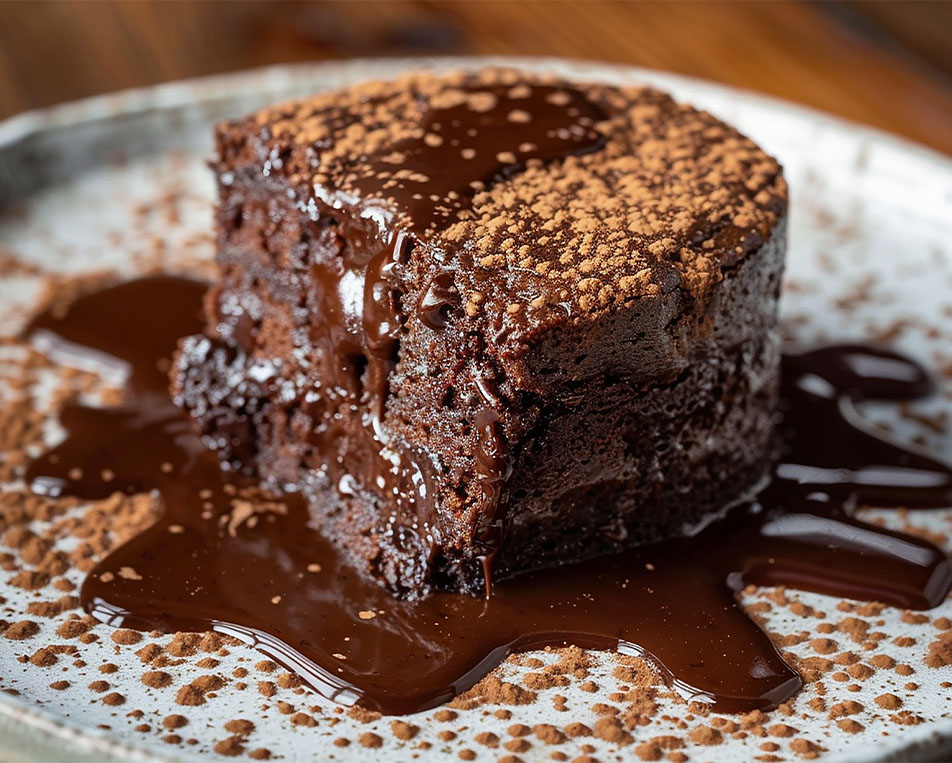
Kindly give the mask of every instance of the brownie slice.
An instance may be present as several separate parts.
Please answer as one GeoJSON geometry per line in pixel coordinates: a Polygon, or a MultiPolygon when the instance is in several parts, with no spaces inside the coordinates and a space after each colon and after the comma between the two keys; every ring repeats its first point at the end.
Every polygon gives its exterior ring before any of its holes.
{"type": "Polygon", "coordinates": [[[221,275],[206,297],[206,334],[184,339],[172,373],[174,399],[192,414],[206,441],[230,468],[254,471],[274,486],[306,493],[315,524],[347,551],[356,565],[402,596],[436,589],[480,592],[494,579],[689,531],[749,492],[764,474],[770,457],[779,379],[777,306],[785,249],[786,189],[779,165],[748,139],[713,117],[651,89],[572,83],[506,69],[442,75],[423,73],[354,87],[278,106],[217,128],[217,260],[221,275]]]}

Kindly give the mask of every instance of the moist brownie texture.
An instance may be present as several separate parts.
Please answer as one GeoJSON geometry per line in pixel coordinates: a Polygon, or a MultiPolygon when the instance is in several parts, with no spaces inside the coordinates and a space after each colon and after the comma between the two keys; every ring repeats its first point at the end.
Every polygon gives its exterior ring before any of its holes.
{"type": "Polygon", "coordinates": [[[785,247],[786,189],[779,165],[751,141],[717,119],[651,89],[573,83],[506,70],[438,75],[424,73],[345,89],[278,106],[221,126],[217,130],[217,246],[220,277],[206,295],[207,333],[183,340],[172,373],[173,393],[229,468],[252,470],[277,487],[306,493],[314,522],[347,551],[357,567],[400,594],[412,597],[433,589],[481,592],[492,577],[585,557],[684,532],[748,493],[763,475],[770,457],[779,378],[778,299],[785,247]]]}

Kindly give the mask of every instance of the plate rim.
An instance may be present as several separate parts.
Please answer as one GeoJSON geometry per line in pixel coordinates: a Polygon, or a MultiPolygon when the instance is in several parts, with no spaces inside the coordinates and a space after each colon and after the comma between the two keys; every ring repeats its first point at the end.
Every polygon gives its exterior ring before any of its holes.
{"type": "Polygon", "coordinates": [[[578,70],[583,79],[588,72],[612,73],[623,77],[640,76],[647,82],[660,81],[679,83],[725,94],[736,94],[765,106],[836,126],[939,162],[952,169],[952,156],[924,144],[871,125],[781,97],[712,80],[659,69],[590,59],[543,56],[478,56],[346,58],[269,65],[118,90],[23,111],[0,120],[0,149],[8,147],[33,133],[97,121],[109,121],[119,116],[191,105],[198,101],[225,100],[247,90],[248,80],[261,82],[293,75],[303,78],[309,74],[317,75],[323,70],[392,68],[394,76],[415,69],[477,68],[483,66],[511,66],[538,69],[568,66],[578,70]]]}

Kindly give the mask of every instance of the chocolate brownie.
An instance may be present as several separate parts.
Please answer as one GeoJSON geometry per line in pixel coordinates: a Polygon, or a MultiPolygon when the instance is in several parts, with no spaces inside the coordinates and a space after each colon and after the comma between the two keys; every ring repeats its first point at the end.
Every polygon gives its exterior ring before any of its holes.
{"type": "Polygon", "coordinates": [[[412,597],[433,589],[481,592],[490,580],[688,531],[751,491],[770,461],[779,374],[777,307],[785,249],[786,187],[778,163],[735,129],[654,89],[577,83],[489,68],[475,73],[417,74],[318,95],[220,125],[217,131],[217,259],[221,275],[206,297],[206,334],[184,339],[172,373],[174,399],[192,414],[206,441],[230,468],[255,471],[270,484],[306,494],[314,523],[348,552],[355,565],[399,594],[412,597]]]}

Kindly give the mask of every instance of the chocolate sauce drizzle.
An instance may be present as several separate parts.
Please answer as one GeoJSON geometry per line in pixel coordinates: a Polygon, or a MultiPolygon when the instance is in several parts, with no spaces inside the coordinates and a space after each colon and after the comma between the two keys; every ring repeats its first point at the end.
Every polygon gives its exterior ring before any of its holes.
{"type": "Polygon", "coordinates": [[[201,283],[153,276],[82,297],[61,318],[45,312],[27,329],[34,341],[61,362],[122,366],[128,373],[126,401],[117,408],[68,407],[60,415],[67,439],[30,465],[27,477],[36,492],[96,499],[120,491],[157,491],[165,511],[157,523],[103,560],[82,585],[82,603],[95,617],[116,626],[167,631],[212,629],[244,640],[292,670],[323,695],[348,705],[357,702],[386,713],[409,713],[438,705],[475,683],[510,652],[566,643],[650,657],[684,697],[710,702],[724,712],[773,707],[797,692],[802,680],[737,604],[736,594],[745,584],[777,584],[915,609],[933,608],[944,599],[952,581],[952,566],[942,551],[925,540],[858,522],[849,513],[857,505],[933,507],[952,506],[952,472],[946,465],[873,435],[853,408],[857,399],[911,400],[931,391],[929,377],[914,363],[892,353],[858,346],[830,347],[785,358],[783,451],[771,482],[757,497],[690,538],[674,539],[560,569],[534,572],[495,585],[491,599],[441,593],[414,602],[400,601],[357,575],[309,522],[306,507],[291,494],[251,512],[237,496],[252,479],[222,471],[214,454],[204,449],[186,417],[169,402],[162,366],[180,336],[200,331],[201,283]],[[117,574],[123,566],[135,570],[135,577],[117,574]],[[116,475],[105,482],[104,468],[116,475]]]}
{"type": "Polygon", "coordinates": [[[471,206],[470,201],[476,193],[520,172],[533,163],[539,164],[596,151],[605,144],[605,137],[595,129],[597,123],[606,118],[605,112],[578,90],[552,86],[534,85],[530,87],[479,87],[466,92],[469,100],[450,107],[429,109],[422,123],[423,139],[411,138],[387,147],[387,156],[369,156],[367,173],[353,182],[363,198],[390,197],[419,231],[452,222],[458,212],[471,206]],[[390,157],[397,153],[402,160],[395,165],[390,157]]]}

